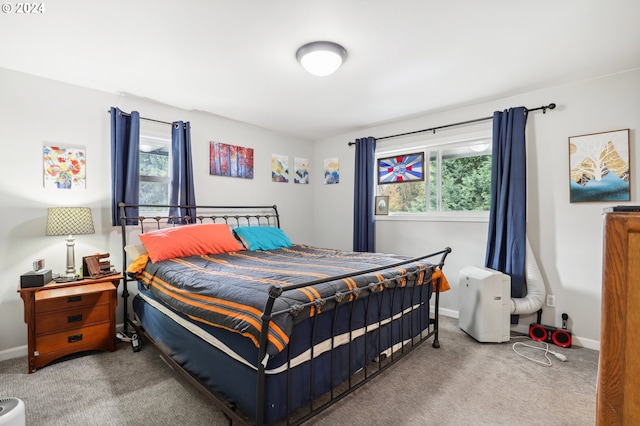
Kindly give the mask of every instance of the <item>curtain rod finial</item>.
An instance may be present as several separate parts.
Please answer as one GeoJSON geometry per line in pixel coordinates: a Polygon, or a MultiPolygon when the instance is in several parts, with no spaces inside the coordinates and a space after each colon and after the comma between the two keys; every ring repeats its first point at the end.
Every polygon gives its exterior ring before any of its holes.
{"type": "Polygon", "coordinates": [[[546,110],[549,109],[553,110],[554,109],[556,108],[556,104],[555,103],[551,103],[547,106],[542,106],[543,114],[546,114],[546,110]]]}

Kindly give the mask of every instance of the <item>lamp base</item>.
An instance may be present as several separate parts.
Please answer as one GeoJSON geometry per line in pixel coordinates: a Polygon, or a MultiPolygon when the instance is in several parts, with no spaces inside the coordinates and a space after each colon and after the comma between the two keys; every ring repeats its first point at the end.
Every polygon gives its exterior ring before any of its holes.
{"type": "Polygon", "coordinates": [[[69,235],[66,240],[67,249],[66,268],[66,278],[74,278],[76,275],[75,261],[75,257],[74,250],[75,240],[72,235],[69,235]]]}

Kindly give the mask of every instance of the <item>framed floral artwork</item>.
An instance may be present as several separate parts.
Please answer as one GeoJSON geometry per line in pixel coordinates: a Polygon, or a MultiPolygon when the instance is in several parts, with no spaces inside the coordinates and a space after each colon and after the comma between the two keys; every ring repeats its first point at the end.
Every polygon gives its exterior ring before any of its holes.
{"type": "Polygon", "coordinates": [[[86,189],[86,154],[85,147],[63,147],[59,145],[47,144],[43,144],[43,182],[45,188],[66,189],[86,189]]]}
{"type": "Polygon", "coordinates": [[[630,180],[629,129],[619,130],[569,137],[569,150],[570,202],[626,201],[630,201],[630,180]]]}

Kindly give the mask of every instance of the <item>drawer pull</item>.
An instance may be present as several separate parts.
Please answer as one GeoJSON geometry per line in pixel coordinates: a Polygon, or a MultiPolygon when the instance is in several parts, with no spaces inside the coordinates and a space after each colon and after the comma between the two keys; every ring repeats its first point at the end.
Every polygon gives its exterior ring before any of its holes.
{"type": "Polygon", "coordinates": [[[67,297],[67,303],[80,302],[82,301],[82,296],[70,296],[72,297],[67,297]]]}
{"type": "Polygon", "coordinates": [[[73,343],[78,342],[82,340],[83,336],[82,334],[77,334],[68,337],[68,343],[73,343]]]}
{"type": "Polygon", "coordinates": [[[82,321],[82,314],[78,314],[76,315],[68,316],[68,323],[76,322],[81,321],[82,321]]]}

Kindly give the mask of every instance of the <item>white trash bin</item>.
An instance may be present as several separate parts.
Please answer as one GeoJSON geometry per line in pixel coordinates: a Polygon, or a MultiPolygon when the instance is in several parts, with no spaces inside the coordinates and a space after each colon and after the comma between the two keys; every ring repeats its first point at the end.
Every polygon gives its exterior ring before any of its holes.
{"type": "Polygon", "coordinates": [[[18,398],[4,398],[0,397],[0,426],[25,426],[26,423],[25,406],[24,402],[18,398]]]}

